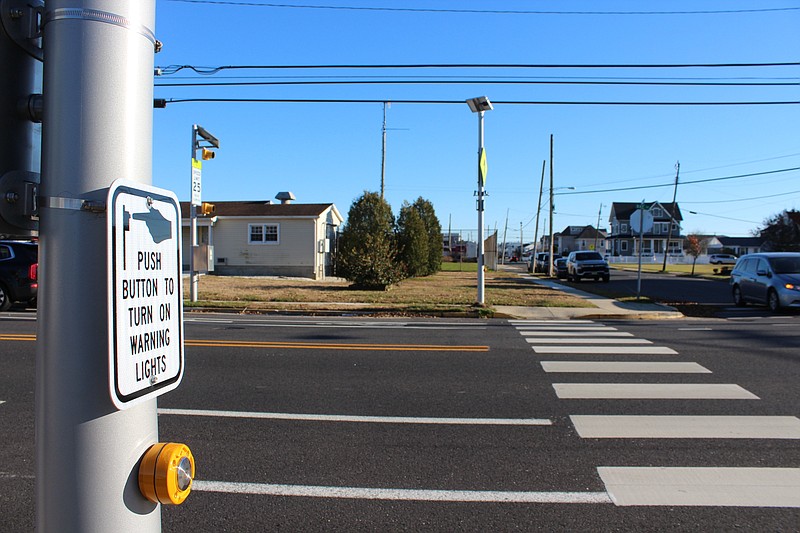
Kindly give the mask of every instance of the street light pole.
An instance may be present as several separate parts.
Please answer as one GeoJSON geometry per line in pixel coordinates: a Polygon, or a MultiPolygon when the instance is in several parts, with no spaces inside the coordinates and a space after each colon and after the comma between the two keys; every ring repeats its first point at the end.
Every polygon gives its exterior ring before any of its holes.
{"type": "Polygon", "coordinates": [[[492,105],[487,97],[482,96],[467,100],[470,110],[478,114],[478,186],[477,199],[478,223],[478,241],[477,260],[478,264],[477,285],[477,305],[483,306],[485,301],[484,294],[484,230],[483,226],[484,218],[484,204],[486,172],[486,157],[484,149],[484,111],[493,109],[492,105]]]}

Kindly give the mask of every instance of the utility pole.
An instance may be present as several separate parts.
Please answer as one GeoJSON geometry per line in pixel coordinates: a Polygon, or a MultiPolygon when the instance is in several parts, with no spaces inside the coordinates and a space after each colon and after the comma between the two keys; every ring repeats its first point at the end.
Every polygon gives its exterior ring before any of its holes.
{"type": "Polygon", "coordinates": [[[595,228],[596,232],[594,247],[594,251],[598,251],[599,228],[600,221],[603,204],[601,202],[600,207],[598,212],[597,227],[595,228]]]}
{"type": "Polygon", "coordinates": [[[673,214],[675,207],[679,177],[680,164],[679,161],[675,164],[676,172],[673,196],[672,205],[670,212],[670,219],[666,244],[664,254],[664,258],[662,268],[662,272],[666,272],[667,259],[670,245],[670,241],[672,234],[672,229],[675,219],[673,214]]]}
{"type": "Polygon", "coordinates": [[[148,187],[152,180],[153,83],[154,50],[160,45],[155,38],[155,0],[48,0],[43,16],[45,49],[42,178],[40,201],[40,253],[37,333],[35,413],[36,445],[36,532],[104,532],[153,533],[161,530],[160,505],[145,498],[137,483],[140,460],[159,439],[155,399],[144,400],[119,411],[112,402],[110,391],[110,340],[108,220],[110,209],[106,195],[114,181],[122,178],[148,187]]]}
{"type": "Polygon", "coordinates": [[[501,260],[501,264],[505,265],[504,264],[505,255],[506,249],[506,239],[507,235],[508,223],[509,209],[507,209],[507,213],[505,221],[504,231],[501,260]]]}
{"type": "Polygon", "coordinates": [[[523,224],[521,220],[520,222],[520,245],[519,260],[522,261],[522,258],[524,253],[524,249],[523,228],[523,224]]]}
{"type": "Polygon", "coordinates": [[[387,102],[383,102],[383,112],[382,135],[382,151],[381,174],[381,179],[380,196],[382,200],[384,198],[385,186],[385,178],[386,156],[386,134],[387,130],[386,125],[386,120],[387,102]]]}
{"type": "Polygon", "coordinates": [[[550,140],[550,189],[549,193],[550,201],[549,239],[549,257],[548,276],[553,277],[553,271],[554,267],[553,263],[554,247],[553,237],[554,239],[553,226],[554,202],[554,185],[553,162],[553,136],[551,133],[550,140]]]}
{"type": "Polygon", "coordinates": [[[538,232],[541,207],[543,190],[543,185],[545,176],[545,172],[546,160],[543,160],[540,184],[540,187],[537,205],[536,218],[534,241],[534,247],[532,256],[533,266],[532,270],[535,270],[535,265],[536,257],[538,253],[538,241],[539,237],[538,232]]]}

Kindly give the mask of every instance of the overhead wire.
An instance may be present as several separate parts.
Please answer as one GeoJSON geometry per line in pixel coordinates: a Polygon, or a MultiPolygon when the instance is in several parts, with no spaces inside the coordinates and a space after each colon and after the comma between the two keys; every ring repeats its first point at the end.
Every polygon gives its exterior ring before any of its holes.
{"type": "Polygon", "coordinates": [[[705,15],[728,14],[768,13],[800,10],[799,7],[758,8],[742,9],[696,10],[652,11],[563,11],[541,10],[511,10],[489,9],[437,8],[390,7],[370,6],[343,6],[300,4],[290,4],[267,2],[258,2],[235,0],[167,0],[175,3],[198,4],[228,6],[274,8],[305,9],[347,11],[394,12],[428,13],[516,15],[585,15],[641,16],[668,15],[705,15]]]}

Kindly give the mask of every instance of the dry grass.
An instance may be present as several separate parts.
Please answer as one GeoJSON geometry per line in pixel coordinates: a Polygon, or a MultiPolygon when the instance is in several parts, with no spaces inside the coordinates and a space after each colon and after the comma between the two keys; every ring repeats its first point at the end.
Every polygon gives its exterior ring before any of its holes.
{"type": "MultiPolygon", "coordinates": [[[[476,274],[467,272],[441,272],[433,276],[405,280],[387,291],[370,291],[349,289],[349,281],[318,281],[294,278],[258,277],[201,276],[198,295],[201,304],[223,306],[244,306],[258,309],[279,308],[306,307],[311,303],[342,305],[365,303],[389,308],[410,310],[468,308],[474,303],[476,296],[476,274]]],[[[592,307],[588,303],[579,298],[526,281],[514,273],[504,272],[487,272],[485,279],[485,300],[488,306],[501,305],[557,307],[592,307]]],[[[184,278],[184,294],[188,296],[188,279],[184,278]]]]}

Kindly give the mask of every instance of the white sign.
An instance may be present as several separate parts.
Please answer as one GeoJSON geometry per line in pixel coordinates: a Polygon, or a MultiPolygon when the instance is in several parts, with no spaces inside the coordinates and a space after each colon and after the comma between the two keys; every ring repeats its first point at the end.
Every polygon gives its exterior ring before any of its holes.
{"type": "Polygon", "coordinates": [[[202,161],[192,158],[192,165],[191,188],[191,205],[198,206],[202,206],[201,193],[201,181],[202,161]]]}
{"type": "Polygon", "coordinates": [[[120,410],[150,399],[177,387],[182,378],[184,363],[183,355],[180,205],[174,193],[133,181],[117,180],[111,185],[108,195],[108,220],[109,346],[109,382],[112,401],[120,410]]]}

